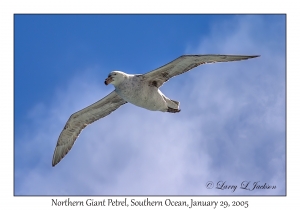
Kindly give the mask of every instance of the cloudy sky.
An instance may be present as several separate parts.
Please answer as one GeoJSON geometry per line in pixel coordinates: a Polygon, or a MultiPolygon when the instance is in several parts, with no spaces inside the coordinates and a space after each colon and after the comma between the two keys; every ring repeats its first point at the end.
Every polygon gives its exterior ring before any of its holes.
{"type": "Polygon", "coordinates": [[[286,20],[284,15],[120,15],[14,15],[14,195],[286,195],[286,162],[285,93],[286,39],[285,34],[286,20]],[[53,152],[59,135],[71,114],[101,99],[113,90],[113,86],[105,86],[103,82],[111,70],[121,70],[128,73],[145,73],[177,58],[183,54],[232,54],[261,55],[261,57],[245,61],[202,65],[187,73],[174,78],[164,85],[161,89],[166,96],[180,102],[181,112],[174,114],[148,111],[130,104],[124,105],[110,115],[85,128],[68,154],[54,169],[51,164],[53,152]],[[247,189],[252,189],[255,182],[259,185],[271,186],[271,189],[260,189],[248,190],[240,188],[243,182],[249,183],[247,189]],[[238,186],[234,189],[217,189],[223,187],[238,186]]]}

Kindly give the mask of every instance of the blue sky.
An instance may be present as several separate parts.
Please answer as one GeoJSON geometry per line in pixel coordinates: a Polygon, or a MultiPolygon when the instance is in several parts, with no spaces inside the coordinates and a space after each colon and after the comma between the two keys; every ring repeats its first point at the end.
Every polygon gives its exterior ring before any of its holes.
{"type": "Polygon", "coordinates": [[[14,195],[284,195],[286,190],[285,155],[285,73],[286,57],[285,16],[281,15],[131,15],[14,15],[14,22],[14,179],[14,195]],[[104,97],[113,90],[113,86],[105,86],[103,82],[110,71],[119,70],[129,73],[145,73],[169,62],[183,54],[260,54],[260,58],[238,62],[203,65],[187,73],[172,79],[161,88],[167,97],[181,102],[181,112],[177,114],[148,111],[130,104],[124,105],[110,115],[86,127],[67,156],[55,168],[51,166],[53,152],[59,135],[70,115],[104,97]],[[209,181],[239,186],[244,181],[249,181],[251,186],[257,181],[261,184],[275,185],[276,189],[250,191],[241,189],[232,190],[207,189],[205,184],[209,181]]]}

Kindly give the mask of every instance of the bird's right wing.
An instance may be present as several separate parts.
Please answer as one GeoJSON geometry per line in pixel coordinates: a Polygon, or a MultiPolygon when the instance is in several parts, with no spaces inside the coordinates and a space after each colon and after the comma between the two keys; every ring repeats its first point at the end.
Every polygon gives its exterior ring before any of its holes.
{"type": "Polygon", "coordinates": [[[54,166],[61,161],[62,158],[69,152],[80,133],[86,126],[108,115],[119,107],[127,102],[123,99],[114,91],[102,99],[91,105],[71,115],[60,135],[55,149],[52,162],[52,166],[54,166]]]}
{"type": "Polygon", "coordinates": [[[167,81],[171,78],[178,75],[186,72],[200,65],[204,64],[220,62],[238,61],[258,57],[258,55],[218,55],[209,54],[205,55],[184,55],[170,62],[165,65],[158,68],[143,75],[145,80],[150,84],[155,86],[159,88],[163,83],[167,81]]]}

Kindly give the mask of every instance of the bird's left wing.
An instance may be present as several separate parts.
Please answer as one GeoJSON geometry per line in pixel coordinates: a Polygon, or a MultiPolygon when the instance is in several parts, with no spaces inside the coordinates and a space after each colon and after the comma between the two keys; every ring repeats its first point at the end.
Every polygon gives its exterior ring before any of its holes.
{"type": "Polygon", "coordinates": [[[127,102],[123,99],[114,91],[102,99],[91,105],[71,115],[60,135],[55,149],[52,162],[52,166],[54,166],[61,161],[62,158],[69,152],[80,133],[86,126],[108,115],[119,107],[127,102]]]}
{"type": "Polygon", "coordinates": [[[207,54],[209,55],[183,55],[167,64],[156,69],[143,75],[144,79],[151,85],[155,86],[159,88],[163,83],[167,81],[171,78],[178,75],[186,72],[202,64],[220,62],[238,61],[258,57],[258,55],[249,55],[251,56],[245,55],[211,55],[207,54]]]}

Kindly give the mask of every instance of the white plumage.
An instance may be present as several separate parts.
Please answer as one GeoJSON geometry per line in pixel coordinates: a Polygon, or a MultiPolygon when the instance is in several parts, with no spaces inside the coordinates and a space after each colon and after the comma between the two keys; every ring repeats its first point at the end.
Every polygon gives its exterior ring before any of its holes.
{"type": "Polygon", "coordinates": [[[115,85],[115,90],[105,97],[97,102],[71,115],[60,135],[53,155],[52,166],[55,166],[69,152],[80,133],[87,125],[108,115],[122,105],[128,102],[140,107],[153,111],[171,112],[172,113],[180,112],[179,106],[179,102],[167,98],[158,88],[171,78],[188,71],[202,64],[219,62],[238,61],[257,57],[259,56],[229,55],[184,55],[157,69],[142,75],[141,74],[137,75],[127,74],[120,71],[115,71],[111,72],[105,82],[106,85],[111,84],[115,85]]]}

